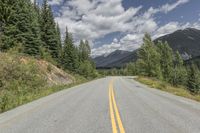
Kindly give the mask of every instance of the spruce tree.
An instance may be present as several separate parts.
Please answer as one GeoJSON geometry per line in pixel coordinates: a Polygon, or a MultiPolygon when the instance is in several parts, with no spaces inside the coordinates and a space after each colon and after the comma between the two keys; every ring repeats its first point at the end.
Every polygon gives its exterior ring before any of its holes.
{"type": "Polygon", "coordinates": [[[7,51],[7,50],[15,45],[16,45],[16,35],[18,30],[15,24],[16,20],[15,22],[16,10],[17,12],[15,5],[19,4],[18,3],[18,1],[8,0],[1,0],[0,3],[0,35],[2,37],[0,37],[2,44],[1,42],[0,49],[2,51],[7,51]]]}
{"type": "Polygon", "coordinates": [[[88,41],[86,39],[85,43],[82,39],[80,42],[79,49],[79,53],[80,61],[90,60],[89,59],[91,53],[91,49],[88,41]]]}
{"type": "Polygon", "coordinates": [[[3,17],[2,30],[2,41],[3,45],[1,45],[1,49],[2,51],[6,51],[10,48],[17,46],[19,44],[21,44],[23,48],[23,52],[30,55],[36,56],[39,54],[40,40],[39,32],[40,32],[38,20],[35,13],[36,13],[32,4],[30,1],[24,0],[13,1],[9,0],[4,0],[2,1],[1,1],[5,9],[2,9],[3,11],[1,16],[5,16],[3,17]]]}
{"type": "Polygon", "coordinates": [[[168,80],[169,82],[171,78],[173,73],[173,52],[172,48],[170,48],[167,42],[163,43],[159,41],[157,45],[156,45],[161,56],[160,60],[162,75],[164,80],[168,82],[168,80]]]}
{"type": "Polygon", "coordinates": [[[56,28],[56,37],[58,44],[59,48],[58,46],[58,50],[59,56],[58,54],[59,58],[58,60],[60,61],[58,62],[61,63],[62,53],[62,51],[63,53],[62,48],[61,35],[59,26],[57,23],[56,28]]]}
{"type": "Polygon", "coordinates": [[[160,54],[157,52],[156,47],[154,43],[151,39],[150,35],[146,34],[145,35],[145,36],[143,40],[144,43],[143,44],[138,53],[138,58],[137,62],[139,66],[139,69],[140,73],[146,76],[152,77],[156,77],[160,79],[162,77],[160,65],[160,54]]]}
{"type": "Polygon", "coordinates": [[[197,66],[196,67],[193,63],[189,68],[189,72],[188,76],[187,87],[189,91],[195,94],[196,94],[200,93],[200,74],[198,69],[197,66]]]}
{"type": "Polygon", "coordinates": [[[171,83],[176,86],[177,85],[185,85],[187,78],[187,72],[185,67],[183,63],[183,60],[179,52],[177,50],[174,56],[174,67],[172,73],[172,78],[170,79],[170,83],[171,83]]]}
{"type": "Polygon", "coordinates": [[[51,7],[48,4],[47,0],[44,0],[44,2],[42,6],[41,17],[41,38],[43,42],[43,46],[46,50],[46,51],[50,53],[53,58],[57,61],[59,61],[59,52],[60,42],[58,40],[57,34],[57,29],[54,19],[51,7]]]}
{"type": "Polygon", "coordinates": [[[63,52],[62,63],[65,69],[71,70],[72,71],[76,71],[76,70],[78,67],[78,55],[76,49],[76,48],[73,43],[73,41],[72,34],[69,33],[67,28],[66,27],[66,32],[64,44],[63,48],[63,52]]]}

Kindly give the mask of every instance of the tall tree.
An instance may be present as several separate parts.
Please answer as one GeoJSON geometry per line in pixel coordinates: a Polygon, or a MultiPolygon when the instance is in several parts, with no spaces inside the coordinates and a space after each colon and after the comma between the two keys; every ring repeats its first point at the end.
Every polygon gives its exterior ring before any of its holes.
{"type": "Polygon", "coordinates": [[[174,65],[172,73],[172,77],[170,81],[170,83],[171,83],[176,86],[177,85],[185,85],[187,78],[187,72],[185,67],[183,63],[183,60],[179,52],[177,50],[174,56],[174,65]]]}
{"type": "Polygon", "coordinates": [[[173,52],[172,48],[170,48],[167,42],[163,43],[159,41],[157,45],[156,45],[161,56],[160,60],[162,75],[164,80],[168,82],[172,76],[173,70],[173,52]]]}
{"type": "Polygon", "coordinates": [[[73,43],[73,41],[72,34],[69,33],[67,28],[66,27],[66,32],[64,44],[63,49],[63,54],[62,61],[64,68],[69,70],[76,71],[76,70],[78,67],[78,54],[76,48],[73,43]]]}
{"type": "Polygon", "coordinates": [[[139,66],[139,70],[142,74],[147,76],[160,78],[162,77],[160,65],[160,54],[157,52],[156,47],[154,44],[154,43],[151,39],[150,35],[146,34],[145,35],[143,41],[144,42],[138,53],[138,60],[137,62],[139,66]]]}
{"type": "Polygon", "coordinates": [[[200,74],[198,69],[197,66],[196,66],[193,64],[192,64],[189,69],[188,79],[187,86],[188,90],[192,92],[193,93],[198,94],[196,93],[200,93],[200,74]]]}
{"type": "Polygon", "coordinates": [[[85,43],[82,39],[80,42],[79,49],[79,55],[80,61],[90,60],[89,59],[91,53],[91,49],[89,45],[89,43],[86,39],[85,43]]]}
{"type": "Polygon", "coordinates": [[[58,54],[59,58],[59,63],[61,63],[62,53],[63,52],[62,48],[61,35],[60,31],[59,24],[56,24],[56,37],[58,44],[59,48],[58,46],[58,50],[59,56],[58,54]]]}
{"type": "Polygon", "coordinates": [[[3,11],[1,17],[2,15],[3,20],[2,21],[2,42],[1,49],[2,51],[6,51],[10,48],[14,47],[19,44],[22,44],[23,50],[24,53],[35,56],[39,54],[40,40],[39,32],[40,32],[38,20],[35,13],[36,13],[32,4],[30,1],[24,0],[13,1],[9,0],[3,0],[0,6],[4,5],[3,6],[3,8],[0,7],[3,11]]]}
{"type": "Polygon", "coordinates": [[[48,5],[48,1],[46,0],[44,0],[44,2],[42,6],[41,17],[41,38],[43,42],[43,45],[45,48],[51,55],[54,59],[58,61],[59,59],[59,52],[60,42],[58,40],[57,34],[57,29],[54,19],[51,7],[48,5]]]}

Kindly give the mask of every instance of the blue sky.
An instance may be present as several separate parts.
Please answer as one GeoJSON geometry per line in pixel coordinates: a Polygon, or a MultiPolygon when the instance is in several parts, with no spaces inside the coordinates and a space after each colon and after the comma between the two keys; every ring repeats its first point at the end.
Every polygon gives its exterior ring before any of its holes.
{"type": "Polygon", "coordinates": [[[77,45],[80,39],[88,39],[92,48],[92,56],[96,56],[104,54],[108,54],[113,51],[118,49],[131,51],[140,47],[142,43],[143,34],[147,32],[150,33],[153,39],[154,39],[160,36],[174,32],[175,30],[182,29],[189,27],[200,29],[200,0],[49,0],[49,4],[53,7],[54,17],[55,15],[55,21],[59,23],[61,31],[64,36],[64,31],[66,26],[68,26],[69,31],[73,33],[74,40],[77,45]]]}

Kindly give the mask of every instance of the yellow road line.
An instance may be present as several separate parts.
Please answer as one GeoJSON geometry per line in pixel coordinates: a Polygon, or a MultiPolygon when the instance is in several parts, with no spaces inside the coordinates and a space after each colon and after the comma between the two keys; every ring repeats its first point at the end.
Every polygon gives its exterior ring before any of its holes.
{"type": "Polygon", "coordinates": [[[110,115],[111,119],[112,129],[113,133],[117,133],[117,128],[115,120],[114,112],[112,104],[111,90],[111,82],[109,85],[109,101],[110,111],[110,115]]]}
{"type": "Polygon", "coordinates": [[[119,112],[117,106],[114,95],[114,92],[112,88],[112,101],[113,99],[114,108],[116,115],[117,120],[120,131],[120,133],[125,133],[125,130],[122,123],[119,112]]]}
{"type": "MultiPolygon", "coordinates": [[[[112,108],[112,104],[113,104],[116,117],[118,126],[120,131],[120,133],[125,133],[125,130],[122,123],[119,112],[118,108],[116,103],[115,96],[113,88],[113,80],[112,80],[109,85],[109,98],[110,100],[109,101],[111,105],[110,104],[110,108],[112,108]]],[[[117,131],[114,132],[113,130],[113,133],[116,133],[117,131]]],[[[117,124],[114,125],[115,127],[116,125],[117,124]]],[[[113,113],[113,108],[112,111],[113,113]]],[[[114,120],[115,122],[115,117],[114,120]]],[[[112,123],[112,118],[111,121],[112,123]]],[[[111,125],[113,126],[113,124],[111,125]]],[[[117,129],[116,127],[115,129],[117,129]]]]}

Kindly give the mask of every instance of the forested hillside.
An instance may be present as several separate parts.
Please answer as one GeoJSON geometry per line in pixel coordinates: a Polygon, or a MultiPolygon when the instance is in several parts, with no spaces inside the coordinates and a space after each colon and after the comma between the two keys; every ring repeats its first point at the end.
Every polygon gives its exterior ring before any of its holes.
{"type": "Polygon", "coordinates": [[[86,40],[81,40],[80,45],[76,46],[74,43],[73,37],[66,27],[66,32],[64,40],[61,40],[61,35],[59,26],[55,21],[51,6],[48,5],[48,1],[44,0],[40,6],[35,0],[33,3],[29,0],[0,0],[0,66],[0,112],[2,112],[22,104],[57,91],[64,88],[59,86],[67,84],[73,85],[70,83],[76,84],[83,79],[92,79],[99,75],[95,70],[95,66],[90,57],[91,52],[89,42],[86,40]]]}
{"type": "Polygon", "coordinates": [[[139,75],[143,76],[152,77],[171,84],[171,85],[176,86],[183,86],[187,88],[192,94],[199,94],[200,92],[200,73],[199,69],[196,64],[192,61],[188,64],[184,64],[183,59],[178,51],[174,52],[167,42],[164,42],[158,41],[156,45],[151,39],[151,37],[147,34],[146,34],[143,40],[144,43],[137,53],[138,58],[136,62],[132,63],[129,63],[124,70],[125,74],[139,75]]]}
{"type": "Polygon", "coordinates": [[[85,41],[81,40],[79,46],[75,46],[73,42],[73,37],[71,33],[66,29],[66,33],[64,43],[61,39],[59,25],[55,22],[52,10],[50,5],[49,7],[47,0],[44,0],[42,5],[37,4],[35,0],[33,4],[30,0],[19,0],[15,1],[11,0],[1,0],[0,3],[0,52],[7,52],[11,49],[15,48],[19,53],[41,59],[44,59],[53,63],[59,67],[72,72],[78,73],[85,76],[85,77],[96,76],[95,67],[93,62],[91,61],[89,56],[91,51],[89,44],[87,40],[85,41]]]}

